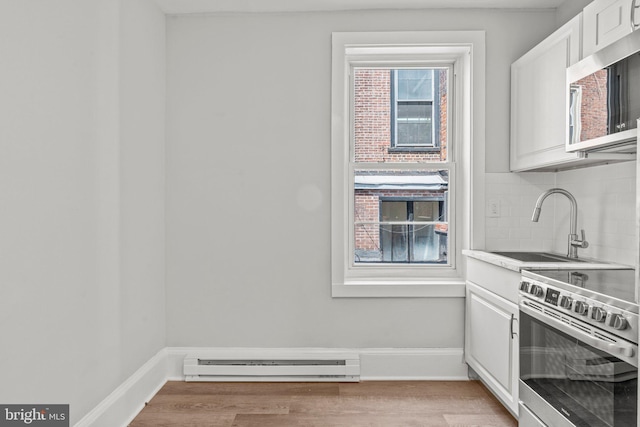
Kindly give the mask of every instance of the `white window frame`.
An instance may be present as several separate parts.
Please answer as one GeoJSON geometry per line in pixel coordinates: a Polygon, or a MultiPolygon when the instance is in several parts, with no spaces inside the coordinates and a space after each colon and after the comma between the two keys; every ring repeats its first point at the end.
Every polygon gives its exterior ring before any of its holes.
{"type": "MultiPolygon", "coordinates": [[[[332,297],[465,297],[465,264],[461,250],[484,245],[484,218],[483,199],[484,177],[484,131],[485,35],[483,31],[430,31],[426,32],[396,32],[332,33],[332,214],[332,297]],[[353,124],[351,70],[355,67],[384,67],[388,68],[441,66],[453,63],[453,72],[449,77],[455,106],[449,113],[450,121],[448,149],[449,162],[425,163],[425,168],[449,169],[450,189],[454,188],[454,195],[449,201],[451,223],[449,241],[449,264],[445,266],[424,264],[355,264],[353,223],[354,195],[354,166],[352,150],[352,128],[353,124]],[[480,189],[479,197],[473,195],[480,189]]],[[[392,169],[414,168],[415,164],[392,163],[359,163],[357,168],[392,169]]]]}

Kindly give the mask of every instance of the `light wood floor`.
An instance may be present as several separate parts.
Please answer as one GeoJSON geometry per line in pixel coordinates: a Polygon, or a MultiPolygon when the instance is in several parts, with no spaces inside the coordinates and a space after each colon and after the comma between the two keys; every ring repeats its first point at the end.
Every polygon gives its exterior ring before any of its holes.
{"type": "Polygon", "coordinates": [[[312,427],[391,427],[395,426],[464,427],[478,426],[489,427],[517,427],[517,422],[487,390],[477,381],[440,382],[436,381],[404,382],[318,383],[202,383],[168,382],[146,406],[129,426],[134,427],[187,426],[228,427],[282,427],[289,426],[312,427]]]}

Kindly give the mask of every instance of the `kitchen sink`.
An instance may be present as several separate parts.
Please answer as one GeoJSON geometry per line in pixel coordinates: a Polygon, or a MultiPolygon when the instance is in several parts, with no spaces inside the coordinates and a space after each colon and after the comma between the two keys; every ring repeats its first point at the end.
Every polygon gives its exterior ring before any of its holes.
{"type": "Polygon", "coordinates": [[[580,262],[585,262],[584,260],[573,258],[569,258],[565,256],[550,253],[542,252],[519,252],[492,252],[494,254],[518,260],[523,262],[542,263],[550,263],[569,262],[573,263],[580,262]]]}

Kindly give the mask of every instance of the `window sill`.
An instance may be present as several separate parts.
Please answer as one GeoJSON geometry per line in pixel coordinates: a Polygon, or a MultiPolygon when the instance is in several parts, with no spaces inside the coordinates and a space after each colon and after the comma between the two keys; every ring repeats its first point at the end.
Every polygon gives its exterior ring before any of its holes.
{"type": "Polygon", "coordinates": [[[465,281],[461,279],[442,279],[444,280],[414,282],[400,281],[386,281],[382,282],[366,281],[352,281],[345,283],[332,284],[332,297],[348,298],[351,297],[365,297],[394,298],[409,297],[440,298],[465,298],[465,281]]]}
{"type": "Polygon", "coordinates": [[[442,148],[438,147],[391,147],[387,149],[389,153],[440,153],[442,148]]]}

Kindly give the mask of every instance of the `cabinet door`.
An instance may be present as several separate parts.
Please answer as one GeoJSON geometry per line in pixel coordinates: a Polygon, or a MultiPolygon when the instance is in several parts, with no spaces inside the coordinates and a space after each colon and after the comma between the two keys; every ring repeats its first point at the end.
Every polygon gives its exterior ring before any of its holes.
{"type": "Polygon", "coordinates": [[[511,116],[510,169],[514,171],[537,170],[551,170],[556,166],[577,161],[582,155],[578,153],[567,153],[565,149],[568,115],[568,98],[566,68],[580,60],[580,39],[581,15],[578,15],[511,65],[511,116]]]}
{"type": "Polygon", "coordinates": [[[583,56],[587,56],[619,39],[625,35],[633,32],[633,19],[632,15],[634,4],[634,0],[595,0],[584,8],[583,12],[584,16],[583,56]]]}
{"type": "Polygon", "coordinates": [[[519,313],[517,305],[510,302],[482,288],[471,282],[467,282],[466,309],[465,357],[468,364],[481,378],[492,391],[514,415],[518,415],[518,378],[519,374],[518,353],[518,325],[519,313]]]}

